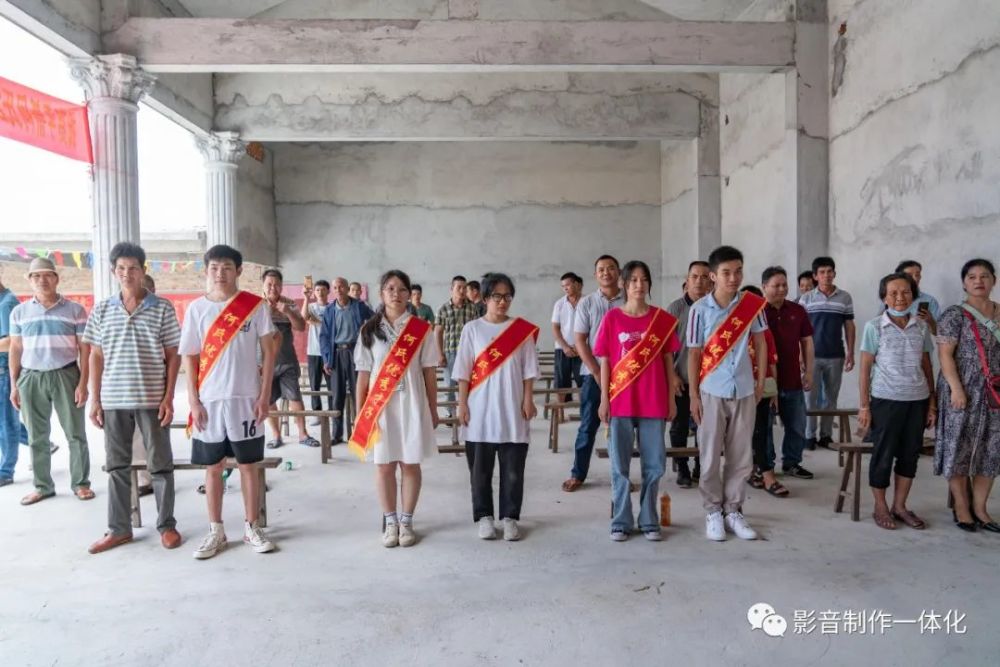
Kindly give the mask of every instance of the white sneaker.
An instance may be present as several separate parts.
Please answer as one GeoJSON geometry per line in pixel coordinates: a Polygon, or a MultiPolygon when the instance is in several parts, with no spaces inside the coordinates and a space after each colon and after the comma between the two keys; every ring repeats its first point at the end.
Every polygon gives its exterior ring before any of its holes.
{"type": "Polygon", "coordinates": [[[511,518],[505,518],[503,521],[503,539],[506,541],[518,541],[520,538],[520,534],[518,524],[516,520],[511,518]]]}
{"type": "Polygon", "coordinates": [[[400,543],[400,528],[398,523],[394,522],[386,522],[382,538],[382,543],[385,548],[392,548],[398,546],[400,543]]]}
{"type": "Polygon", "coordinates": [[[758,539],[758,535],[755,530],[750,527],[741,512],[730,512],[725,517],[725,527],[731,532],[735,534],[738,538],[746,540],[754,540],[758,539]]]}
{"type": "Polygon", "coordinates": [[[628,535],[625,531],[621,530],[615,530],[610,533],[610,537],[611,541],[620,542],[627,541],[628,535]]]}
{"type": "Polygon", "coordinates": [[[663,540],[663,536],[661,532],[662,531],[654,530],[644,532],[644,537],[649,541],[653,541],[657,542],[663,540]]]}
{"type": "Polygon", "coordinates": [[[478,523],[478,534],[480,539],[488,540],[492,540],[496,538],[496,532],[494,522],[494,518],[492,516],[481,518],[478,523]]]}
{"type": "Polygon", "coordinates": [[[255,553],[267,553],[273,551],[275,548],[274,542],[270,541],[256,522],[252,524],[245,524],[244,542],[248,544],[255,553]]]}
{"type": "Polygon", "coordinates": [[[717,511],[707,515],[706,520],[706,536],[709,540],[718,541],[726,541],[725,528],[723,516],[721,512],[717,511]]]}
{"type": "Polygon", "coordinates": [[[400,546],[405,547],[409,547],[415,544],[416,540],[416,536],[412,526],[412,524],[401,523],[399,526],[399,537],[398,541],[400,546]]]}
{"type": "Polygon", "coordinates": [[[194,559],[208,559],[213,557],[222,551],[227,547],[227,538],[223,530],[211,530],[193,554],[194,559]]]}

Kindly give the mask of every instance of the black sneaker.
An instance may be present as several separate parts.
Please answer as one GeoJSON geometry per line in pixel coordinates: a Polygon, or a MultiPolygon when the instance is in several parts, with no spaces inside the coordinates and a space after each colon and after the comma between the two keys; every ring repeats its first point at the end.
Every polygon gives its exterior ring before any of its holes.
{"type": "Polygon", "coordinates": [[[805,448],[810,451],[815,451],[817,447],[817,438],[808,438],[806,441],[805,448]]]}
{"type": "Polygon", "coordinates": [[[800,465],[796,465],[788,467],[783,467],[784,474],[793,477],[801,479],[813,479],[814,477],[813,473],[809,471],[800,465]]]}
{"type": "Polygon", "coordinates": [[[678,469],[676,482],[679,487],[684,488],[692,488],[692,480],[690,471],[687,462],[680,462],[678,465],[678,469]]]}
{"type": "Polygon", "coordinates": [[[830,449],[833,442],[832,437],[825,436],[820,438],[817,444],[818,446],[826,449],[830,449]]]}

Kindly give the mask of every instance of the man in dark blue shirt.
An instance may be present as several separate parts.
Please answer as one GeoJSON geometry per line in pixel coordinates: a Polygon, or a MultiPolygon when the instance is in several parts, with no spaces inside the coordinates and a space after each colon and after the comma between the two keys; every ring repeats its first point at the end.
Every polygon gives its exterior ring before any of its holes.
{"type": "MultiPolygon", "coordinates": [[[[362,301],[351,298],[348,293],[349,285],[345,278],[339,277],[333,281],[332,291],[334,298],[324,311],[320,337],[320,344],[325,374],[330,375],[333,394],[333,410],[343,413],[347,394],[353,393],[356,382],[356,374],[353,358],[354,349],[362,324],[374,314],[370,307],[362,301]]],[[[344,434],[344,420],[343,415],[334,420],[333,439],[334,444],[342,443],[349,434],[344,434]]]]}

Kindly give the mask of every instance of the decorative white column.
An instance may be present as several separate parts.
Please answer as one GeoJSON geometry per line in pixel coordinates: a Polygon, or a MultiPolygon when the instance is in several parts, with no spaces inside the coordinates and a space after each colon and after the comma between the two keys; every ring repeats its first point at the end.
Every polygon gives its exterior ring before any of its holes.
{"type": "Polygon", "coordinates": [[[84,89],[87,98],[94,159],[92,190],[93,240],[93,279],[95,299],[101,299],[115,292],[113,273],[109,265],[110,249],[121,241],[138,242],[140,238],[138,201],[137,124],[138,101],[153,85],[155,78],[139,68],[134,56],[115,54],[70,60],[71,75],[84,89]]]}
{"type": "Polygon", "coordinates": [[[196,138],[196,145],[205,157],[207,245],[211,247],[218,244],[224,244],[235,247],[237,243],[235,221],[236,197],[236,175],[239,161],[246,152],[246,147],[236,132],[214,132],[206,136],[196,138]]]}

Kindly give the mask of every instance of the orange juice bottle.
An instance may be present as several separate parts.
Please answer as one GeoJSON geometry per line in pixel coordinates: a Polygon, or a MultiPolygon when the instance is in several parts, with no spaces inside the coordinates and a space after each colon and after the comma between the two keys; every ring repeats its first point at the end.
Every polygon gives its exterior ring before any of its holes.
{"type": "Polygon", "coordinates": [[[664,492],[660,499],[660,512],[661,516],[660,521],[661,526],[666,527],[671,525],[671,500],[668,493],[664,492]]]}

